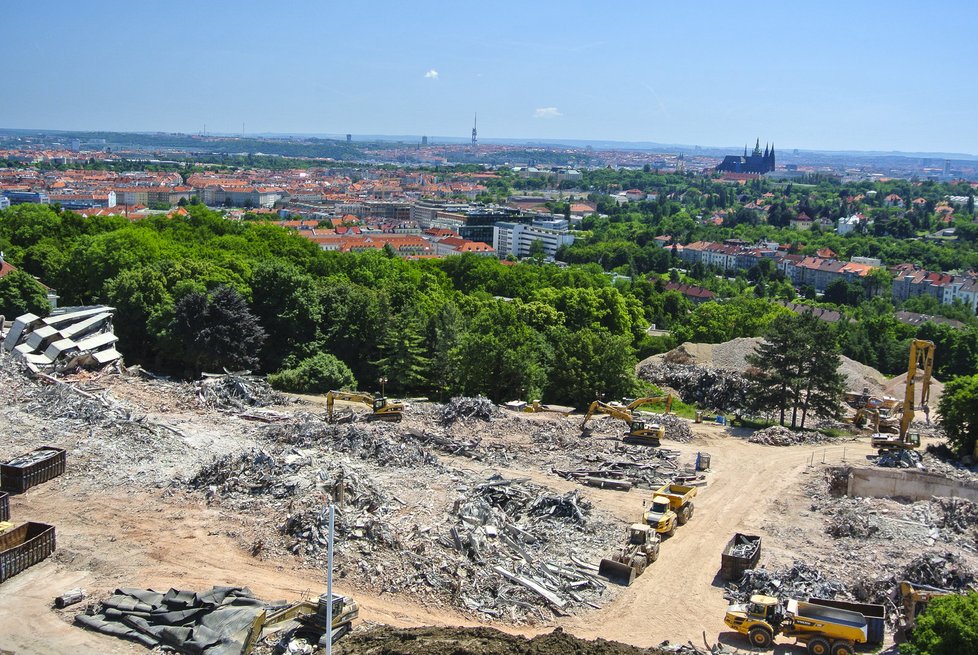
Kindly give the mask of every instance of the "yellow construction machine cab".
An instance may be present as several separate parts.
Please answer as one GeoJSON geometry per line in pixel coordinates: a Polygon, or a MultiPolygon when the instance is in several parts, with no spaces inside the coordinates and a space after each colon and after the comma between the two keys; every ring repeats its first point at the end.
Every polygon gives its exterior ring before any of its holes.
{"type": "Polygon", "coordinates": [[[751,629],[761,624],[767,629],[773,632],[777,611],[780,605],[780,601],[774,597],[759,594],[751,596],[749,602],[729,605],[724,620],[725,624],[743,634],[748,634],[751,629]]]}
{"type": "Polygon", "coordinates": [[[630,525],[629,534],[629,543],[633,545],[645,545],[650,539],[650,534],[654,534],[649,525],[641,523],[634,523],[630,525]]]}

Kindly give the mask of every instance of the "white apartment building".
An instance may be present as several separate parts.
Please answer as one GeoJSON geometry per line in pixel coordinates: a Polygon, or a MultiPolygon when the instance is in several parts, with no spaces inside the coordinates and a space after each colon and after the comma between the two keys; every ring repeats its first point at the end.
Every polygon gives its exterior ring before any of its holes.
{"type": "Polygon", "coordinates": [[[510,254],[519,257],[529,256],[532,244],[538,241],[542,244],[545,257],[553,258],[560,247],[574,243],[574,236],[567,232],[568,221],[564,220],[538,220],[529,225],[515,222],[497,222],[493,227],[493,247],[499,257],[505,257],[510,254]]]}

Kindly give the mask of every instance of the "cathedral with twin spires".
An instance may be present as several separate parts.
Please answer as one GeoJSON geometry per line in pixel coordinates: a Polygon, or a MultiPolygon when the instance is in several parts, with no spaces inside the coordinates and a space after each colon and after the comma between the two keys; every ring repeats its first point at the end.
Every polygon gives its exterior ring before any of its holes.
{"type": "Polygon", "coordinates": [[[743,156],[727,155],[715,169],[719,172],[763,174],[775,170],[775,154],[774,145],[766,145],[764,151],[760,150],[759,138],[752,153],[748,155],[747,147],[745,147],[743,156]]]}

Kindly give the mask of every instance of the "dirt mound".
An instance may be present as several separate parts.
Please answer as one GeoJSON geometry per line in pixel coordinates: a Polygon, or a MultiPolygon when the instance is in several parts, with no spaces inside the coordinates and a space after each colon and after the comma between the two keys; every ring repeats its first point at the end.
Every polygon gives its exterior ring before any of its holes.
{"type": "Polygon", "coordinates": [[[577,638],[564,632],[559,627],[550,633],[527,639],[521,636],[510,635],[491,628],[439,628],[435,627],[400,629],[382,627],[352,634],[333,647],[336,655],[614,655],[664,655],[665,651],[657,649],[644,649],[601,639],[590,641],[577,638]]]}
{"type": "MultiPolygon", "coordinates": [[[[897,398],[902,400],[905,396],[906,384],[906,372],[905,372],[886,381],[884,389],[885,395],[897,398]]],[[[931,409],[931,420],[935,420],[936,411],[942,395],[944,386],[942,382],[932,377],[930,384],[930,399],[928,404],[931,409]]],[[[922,388],[918,374],[918,379],[915,388],[915,406],[919,407],[922,388]]],[[[923,418],[923,412],[917,409],[917,418],[923,418]]]]}
{"type": "MultiPolygon", "coordinates": [[[[746,358],[756,350],[762,338],[739,338],[717,344],[707,344],[686,342],[669,352],[652,356],[639,363],[636,370],[640,372],[645,367],[651,365],[685,365],[726,370],[741,373],[750,368],[746,358]]],[[[878,395],[884,394],[898,395],[887,391],[892,382],[877,370],[843,356],[840,371],[845,376],[848,389],[861,392],[864,387],[868,387],[871,394],[878,395]]],[[[930,405],[936,406],[936,398],[930,405]]],[[[932,398],[934,393],[932,384],[932,398]]],[[[901,383],[898,387],[902,390],[901,383]]]]}

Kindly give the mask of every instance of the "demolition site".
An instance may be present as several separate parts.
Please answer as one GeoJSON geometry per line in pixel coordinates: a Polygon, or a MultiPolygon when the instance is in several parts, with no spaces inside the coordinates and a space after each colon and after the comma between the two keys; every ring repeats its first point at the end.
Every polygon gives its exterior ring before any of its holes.
{"type": "Polygon", "coordinates": [[[843,655],[867,649],[892,652],[931,598],[975,590],[978,567],[978,468],[953,456],[944,444],[938,417],[921,413],[922,406],[936,407],[942,385],[930,376],[933,343],[913,342],[907,374],[892,379],[843,357],[849,421],[819,421],[814,430],[794,431],[777,425],[755,429],[736,419],[755,338],[720,344],[687,344],[638,364],[638,376],[662,389],[665,397],[595,401],[585,413],[548,405],[460,397],[441,403],[336,390],[318,397],[277,393],[259,376],[224,372],[188,384],[124,365],[111,328],[111,308],[96,307],[39,318],[28,314],[4,326],[0,365],[0,652],[106,654],[168,651],[211,655],[324,652],[327,642],[339,653],[714,653],[765,651],[843,655]],[[688,419],[670,411],[674,398],[697,409],[688,419]]]}

